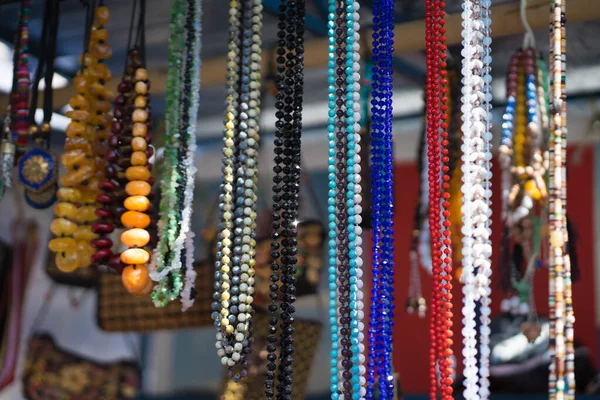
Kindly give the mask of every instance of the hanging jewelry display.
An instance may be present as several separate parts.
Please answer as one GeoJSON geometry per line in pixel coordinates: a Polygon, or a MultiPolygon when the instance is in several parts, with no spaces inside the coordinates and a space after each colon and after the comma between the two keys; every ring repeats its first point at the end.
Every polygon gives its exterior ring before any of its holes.
{"type": "Polygon", "coordinates": [[[101,0],[97,7],[94,3],[87,5],[85,50],[80,60],[81,67],[73,81],[77,94],[68,102],[72,109],[65,115],[72,120],[66,131],[64,150],[61,161],[67,172],[60,176],[57,196],[59,201],[54,208],[56,218],[51,224],[51,231],[56,237],[49,242],[48,248],[56,253],[56,265],[62,272],[70,272],[79,267],[90,266],[95,250],[89,243],[101,234],[111,233],[114,228],[109,224],[92,224],[97,220],[96,209],[96,199],[99,192],[99,182],[104,179],[105,167],[103,142],[109,138],[109,129],[112,119],[109,113],[111,94],[104,86],[111,76],[109,68],[103,63],[112,56],[112,49],[107,42],[108,36],[105,26],[110,17],[110,13],[101,0]]]}
{"type": "Polygon", "coordinates": [[[490,298],[491,256],[492,252],[490,220],[491,180],[491,84],[490,25],[489,8],[491,1],[478,1],[464,0],[463,5],[462,55],[463,95],[462,101],[463,123],[462,189],[463,195],[462,212],[463,216],[462,265],[461,280],[463,284],[463,345],[465,388],[463,394],[466,399],[487,399],[489,395],[489,372],[490,298]],[[476,302],[480,305],[479,349],[477,349],[476,326],[476,302]]]}
{"type": "MultiPolygon", "coordinates": [[[[223,365],[229,367],[229,375],[235,382],[248,374],[248,358],[253,340],[252,322],[255,267],[257,180],[260,102],[260,71],[262,36],[262,0],[246,0],[242,2],[230,1],[228,69],[223,156],[223,179],[220,189],[219,217],[215,271],[213,317],[217,331],[217,353],[223,365]]],[[[284,82],[280,82],[279,90],[283,89],[284,82]]],[[[296,86],[287,86],[292,90],[296,86]]],[[[288,331],[294,330],[290,325],[288,331]]]]}
{"type": "MultiPolygon", "coordinates": [[[[294,331],[297,273],[296,268],[298,249],[298,221],[301,160],[302,111],[304,75],[304,30],[305,0],[287,1],[283,0],[279,8],[279,37],[277,53],[276,104],[275,156],[274,161],[272,227],[270,293],[271,299],[269,325],[267,367],[265,389],[266,399],[291,398],[293,385],[294,341],[294,331]],[[280,317],[278,384],[275,389],[277,324],[280,317]]],[[[251,178],[255,175],[253,170],[246,171],[246,175],[251,178]]]]}
{"type": "Polygon", "coordinates": [[[376,386],[379,394],[377,398],[389,400],[394,398],[394,378],[392,370],[392,333],[394,310],[393,272],[394,267],[393,194],[393,133],[392,129],[393,43],[394,0],[376,0],[373,6],[374,21],[373,34],[373,57],[374,65],[372,71],[371,130],[372,222],[372,290],[369,331],[369,355],[366,399],[373,399],[376,386]]]}
{"type": "Polygon", "coordinates": [[[445,3],[437,0],[427,0],[426,5],[426,29],[427,83],[426,98],[429,198],[429,229],[431,238],[432,272],[432,288],[430,330],[430,396],[434,399],[438,391],[437,371],[440,371],[439,391],[443,399],[451,399],[453,390],[452,385],[452,320],[452,266],[450,230],[449,174],[448,125],[447,103],[448,99],[446,50],[445,39],[445,3]]]}
{"type": "Polygon", "coordinates": [[[362,240],[361,216],[360,135],[361,106],[359,100],[360,95],[359,14],[359,3],[352,0],[329,0],[328,29],[329,40],[328,67],[329,114],[328,125],[329,154],[328,163],[329,190],[328,194],[329,232],[329,300],[332,347],[331,354],[331,399],[364,398],[366,391],[363,323],[362,240]]]}
{"type": "Polygon", "coordinates": [[[547,191],[545,179],[548,162],[546,148],[548,127],[547,84],[544,77],[546,68],[544,61],[531,48],[519,51],[512,57],[507,77],[507,105],[503,119],[502,143],[499,149],[502,172],[502,184],[503,234],[501,254],[501,286],[504,291],[515,295],[510,299],[504,299],[501,304],[501,311],[528,317],[522,326],[523,332],[530,341],[536,340],[542,330],[537,318],[533,294],[533,278],[536,266],[545,264],[546,253],[541,236],[547,205],[547,191]],[[521,271],[523,263],[526,267],[523,273],[521,271]]]}
{"type": "Polygon", "coordinates": [[[164,157],[164,170],[161,179],[161,197],[158,226],[158,240],[150,267],[150,277],[158,283],[152,294],[153,303],[158,307],[163,307],[180,296],[184,311],[192,305],[195,294],[194,285],[196,274],[193,268],[193,234],[190,230],[195,175],[196,169],[194,163],[196,146],[195,141],[200,79],[200,34],[201,0],[175,0],[172,6],[169,51],[169,68],[167,82],[167,124],[164,157]]]}
{"type": "Polygon", "coordinates": [[[9,104],[4,122],[0,148],[0,164],[1,172],[0,181],[1,185],[0,194],[0,199],[6,188],[12,187],[12,178],[17,145],[21,148],[27,145],[29,112],[28,108],[29,98],[29,88],[30,84],[28,46],[29,38],[30,6],[30,0],[22,0],[18,26],[15,40],[14,53],[13,80],[9,104]]]}
{"type": "Polygon", "coordinates": [[[32,208],[44,209],[53,204],[56,199],[57,164],[55,158],[49,151],[51,127],[50,122],[53,113],[52,100],[52,81],[54,73],[54,61],[56,50],[56,43],[58,31],[59,11],[59,0],[47,0],[44,15],[41,43],[41,52],[33,84],[30,108],[28,113],[29,123],[28,133],[32,141],[17,138],[17,143],[25,143],[29,142],[30,146],[26,153],[19,159],[19,177],[25,188],[25,200],[32,208]],[[43,122],[39,128],[35,121],[35,112],[38,102],[39,85],[43,77],[46,86],[43,98],[43,122]]]}
{"type": "Polygon", "coordinates": [[[569,255],[566,210],[567,202],[566,183],[567,108],[566,87],[566,29],[565,0],[552,0],[550,4],[550,107],[549,180],[549,272],[550,289],[549,294],[550,318],[550,352],[549,399],[575,399],[574,348],[574,332],[573,325],[575,321],[572,299],[571,265],[569,255]]]}

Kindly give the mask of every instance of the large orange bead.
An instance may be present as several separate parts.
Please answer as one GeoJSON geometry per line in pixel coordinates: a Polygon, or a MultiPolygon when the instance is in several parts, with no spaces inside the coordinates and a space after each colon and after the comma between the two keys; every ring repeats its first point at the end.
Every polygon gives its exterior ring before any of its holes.
{"type": "Polygon", "coordinates": [[[141,248],[130,248],[121,253],[121,261],[125,264],[130,264],[135,265],[144,264],[148,262],[150,258],[149,252],[141,248]]]}
{"type": "Polygon", "coordinates": [[[147,143],[144,137],[134,137],[131,142],[132,149],[135,151],[145,151],[147,148],[147,143]]]}
{"type": "Polygon", "coordinates": [[[82,123],[74,121],[71,121],[68,126],[66,130],[66,134],[68,138],[80,137],[84,136],[85,132],[86,132],[85,127],[82,123]]]}
{"type": "Polygon", "coordinates": [[[92,262],[92,256],[96,250],[86,241],[77,241],[77,252],[79,264],[78,267],[88,267],[92,262]]]}
{"type": "Polygon", "coordinates": [[[61,175],[59,179],[59,183],[61,187],[68,187],[77,186],[88,180],[93,177],[94,173],[92,166],[88,165],[84,165],[76,171],[71,171],[61,175]]]}
{"type": "Polygon", "coordinates": [[[147,157],[144,151],[136,151],[131,154],[131,164],[134,166],[145,166],[147,163],[147,157]]]}
{"type": "Polygon", "coordinates": [[[143,213],[135,211],[126,211],[121,217],[121,221],[124,227],[128,229],[133,228],[146,228],[150,223],[150,217],[143,213]]]}
{"type": "Polygon", "coordinates": [[[59,201],[69,202],[74,203],[79,202],[79,201],[81,197],[81,193],[78,189],[62,187],[63,188],[58,189],[57,193],[57,197],[59,201]]]}
{"type": "Polygon", "coordinates": [[[81,121],[79,122],[86,121],[89,117],[89,112],[84,110],[72,110],[65,113],[66,117],[76,121],[81,121]]]}
{"type": "Polygon", "coordinates": [[[150,193],[151,189],[151,185],[144,181],[131,181],[127,183],[126,188],[127,195],[134,196],[146,196],[150,193]]]}
{"type": "Polygon", "coordinates": [[[137,136],[145,137],[147,134],[147,125],[144,123],[135,123],[133,126],[132,133],[134,137],[139,137],[137,136]]]}
{"type": "Polygon", "coordinates": [[[121,276],[122,278],[122,283],[129,293],[139,293],[143,291],[151,280],[150,279],[147,267],[144,265],[129,265],[125,267],[121,276]]]}
{"type": "Polygon", "coordinates": [[[138,292],[132,293],[131,294],[137,297],[143,297],[149,295],[152,290],[154,285],[152,280],[149,280],[149,281],[145,288],[138,292]]]}
{"type": "Polygon", "coordinates": [[[143,196],[130,196],[124,200],[124,206],[127,210],[132,211],[138,211],[142,212],[146,211],[149,207],[150,203],[147,197],[143,196]]]}
{"type": "Polygon", "coordinates": [[[74,149],[76,150],[67,151],[61,155],[61,163],[66,169],[70,170],[74,170],[79,168],[83,164],[87,157],[85,151],[81,149],[74,149]]]}
{"type": "Polygon", "coordinates": [[[104,6],[103,6],[95,8],[95,14],[94,12],[95,19],[94,21],[96,26],[102,26],[106,25],[109,20],[110,16],[110,12],[108,8],[104,6]]]}
{"type": "Polygon", "coordinates": [[[58,202],[54,207],[54,214],[58,217],[71,219],[75,219],[77,212],[77,208],[74,204],[67,202],[58,202]]]}
{"type": "Polygon", "coordinates": [[[86,241],[88,242],[98,237],[98,235],[94,233],[93,232],[90,225],[81,225],[83,226],[79,226],[73,234],[73,238],[78,241],[86,241]]]}
{"type": "Polygon", "coordinates": [[[51,232],[56,236],[71,236],[75,232],[78,227],[77,224],[64,218],[56,218],[51,222],[50,227],[51,232]]]}
{"type": "Polygon", "coordinates": [[[133,166],[126,169],[126,176],[129,181],[133,181],[138,180],[147,181],[150,177],[150,171],[144,166],[133,166]]]}
{"type": "Polygon", "coordinates": [[[77,94],[75,96],[70,99],[69,104],[74,110],[89,110],[89,102],[83,95],[77,94]]]}
{"type": "Polygon", "coordinates": [[[150,234],[144,229],[133,228],[135,229],[130,229],[123,232],[120,237],[121,241],[125,246],[133,248],[134,247],[144,247],[149,243],[150,239],[150,234]]]}
{"type": "Polygon", "coordinates": [[[77,246],[77,242],[73,238],[67,237],[62,238],[55,238],[49,241],[48,248],[52,251],[56,253],[71,253],[76,251],[77,246]]]}
{"type": "Polygon", "coordinates": [[[138,123],[138,122],[142,123],[146,122],[148,118],[148,112],[142,109],[135,109],[132,114],[132,119],[134,123],[138,123]]]}
{"type": "Polygon", "coordinates": [[[92,222],[97,220],[98,218],[96,214],[95,213],[96,207],[94,206],[81,206],[77,211],[76,221],[81,224],[92,222]]]}
{"type": "Polygon", "coordinates": [[[56,266],[60,271],[68,273],[73,271],[78,268],[79,264],[79,260],[77,252],[72,252],[68,253],[57,253],[55,257],[55,262],[56,266]]]}

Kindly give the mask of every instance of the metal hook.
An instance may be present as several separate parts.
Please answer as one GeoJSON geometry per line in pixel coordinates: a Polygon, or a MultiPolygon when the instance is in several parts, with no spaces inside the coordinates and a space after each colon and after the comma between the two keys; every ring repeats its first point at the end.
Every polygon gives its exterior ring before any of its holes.
{"type": "Polygon", "coordinates": [[[521,0],[520,7],[520,17],[523,25],[525,29],[525,34],[523,40],[523,50],[530,48],[531,49],[535,49],[535,38],[534,33],[527,19],[526,12],[527,4],[527,0],[521,0]]]}

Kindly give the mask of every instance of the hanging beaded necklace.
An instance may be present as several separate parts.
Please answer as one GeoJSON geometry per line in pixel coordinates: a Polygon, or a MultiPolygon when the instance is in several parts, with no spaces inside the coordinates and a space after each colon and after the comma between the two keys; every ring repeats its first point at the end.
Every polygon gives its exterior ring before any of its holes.
{"type": "Polygon", "coordinates": [[[328,123],[329,156],[328,161],[329,195],[328,199],[329,227],[329,298],[332,347],[331,354],[331,399],[362,398],[366,395],[363,335],[362,270],[361,205],[360,164],[360,117],[361,106],[359,100],[360,81],[359,28],[359,3],[352,0],[329,0],[328,29],[329,40],[328,67],[329,114],[328,123]]]}
{"type": "Polygon", "coordinates": [[[12,187],[12,180],[14,161],[18,147],[22,149],[27,144],[28,138],[28,115],[29,89],[30,83],[28,47],[29,38],[30,0],[22,0],[17,32],[15,36],[13,76],[13,81],[9,104],[4,122],[2,138],[0,146],[1,158],[0,163],[1,173],[0,180],[2,185],[0,199],[5,189],[12,187]]]}
{"type": "Polygon", "coordinates": [[[462,269],[461,280],[463,284],[463,329],[465,390],[464,395],[465,399],[487,399],[489,395],[489,373],[490,297],[491,256],[492,250],[490,238],[491,234],[490,224],[491,174],[491,106],[490,43],[489,30],[491,22],[489,12],[490,0],[477,1],[465,0],[463,4],[463,68],[463,96],[462,100],[463,122],[463,183],[462,187],[463,197],[462,213],[463,217],[462,269]],[[480,320],[479,349],[477,349],[476,328],[476,303],[480,303],[480,320]],[[477,353],[481,355],[477,361],[477,353]]]}
{"type": "Polygon", "coordinates": [[[271,256],[272,260],[270,294],[271,299],[269,325],[267,366],[265,394],[268,399],[273,399],[277,392],[277,398],[291,398],[293,378],[293,343],[296,282],[297,227],[298,221],[300,177],[304,54],[304,30],[305,0],[287,1],[283,0],[279,8],[279,37],[277,53],[276,106],[276,118],[274,172],[271,256]],[[274,391],[277,331],[278,313],[281,317],[279,345],[279,370],[277,391],[274,391]],[[277,301],[281,296],[281,303],[278,308],[277,301]],[[280,315],[277,308],[281,309],[280,315]]]}
{"type": "MultiPolygon", "coordinates": [[[[196,168],[194,164],[196,127],[199,98],[200,64],[200,38],[201,0],[175,0],[172,5],[171,20],[171,32],[169,48],[169,67],[167,81],[167,133],[165,143],[163,174],[161,178],[161,200],[159,208],[158,240],[149,269],[152,280],[158,282],[152,293],[152,299],[156,307],[162,307],[180,297],[183,311],[192,305],[196,293],[194,286],[196,274],[193,268],[193,234],[190,230],[196,168]]],[[[147,128],[145,124],[137,122],[141,129],[147,128]]]]}
{"type": "Polygon", "coordinates": [[[373,52],[372,95],[371,106],[372,131],[371,147],[372,177],[372,238],[373,242],[372,265],[372,291],[369,333],[369,360],[366,399],[373,399],[377,378],[378,399],[394,399],[394,383],[392,369],[392,332],[394,309],[393,276],[394,265],[393,260],[394,247],[393,234],[393,182],[392,89],[393,71],[392,67],[393,49],[393,28],[394,2],[390,0],[379,0],[374,3],[373,52]]]}
{"type": "Polygon", "coordinates": [[[262,0],[245,0],[240,2],[231,0],[230,4],[229,21],[229,46],[227,76],[228,93],[225,120],[221,193],[219,199],[219,228],[215,269],[213,316],[217,330],[217,353],[223,365],[229,367],[229,376],[237,382],[248,373],[248,358],[253,340],[252,325],[255,265],[257,181],[260,103],[262,6],[262,0]],[[234,368],[240,366],[239,371],[234,368]]]}
{"type": "Polygon", "coordinates": [[[575,318],[573,314],[571,268],[568,247],[568,239],[566,213],[566,178],[567,112],[566,93],[566,29],[565,0],[552,0],[550,4],[550,106],[550,133],[549,156],[550,163],[549,174],[549,233],[550,237],[549,266],[550,292],[549,300],[550,312],[550,350],[549,399],[575,399],[574,351],[574,333],[573,326],[575,318]]]}
{"type": "Polygon", "coordinates": [[[430,332],[430,395],[433,400],[437,392],[437,377],[436,370],[440,371],[440,393],[443,399],[452,399],[452,342],[452,307],[451,296],[452,267],[450,229],[449,174],[448,140],[447,103],[448,99],[445,33],[445,2],[436,0],[427,0],[426,5],[426,28],[427,82],[426,99],[428,159],[429,203],[429,226],[432,249],[432,290],[430,332]]]}

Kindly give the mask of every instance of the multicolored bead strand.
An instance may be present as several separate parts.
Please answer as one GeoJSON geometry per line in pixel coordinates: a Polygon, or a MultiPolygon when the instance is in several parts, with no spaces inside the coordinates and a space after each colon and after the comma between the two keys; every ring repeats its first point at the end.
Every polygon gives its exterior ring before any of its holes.
{"type": "Polygon", "coordinates": [[[248,360],[253,340],[252,324],[256,245],[256,227],[257,177],[260,103],[262,6],[262,0],[245,0],[241,2],[232,0],[230,4],[229,21],[229,46],[227,74],[228,93],[226,102],[223,157],[223,179],[220,189],[219,220],[212,316],[217,328],[217,353],[223,365],[229,368],[229,376],[236,382],[248,374],[248,360]]]}
{"type": "Polygon", "coordinates": [[[293,370],[293,343],[296,283],[297,223],[299,205],[302,117],[304,53],[304,30],[305,0],[287,1],[283,0],[279,8],[279,37],[277,55],[277,75],[276,116],[275,147],[273,188],[272,241],[271,246],[272,270],[270,290],[271,299],[269,325],[267,367],[265,393],[267,399],[280,398],[292,398],[293,370]],[[281,317],[279,347],[280,347],[278,385],[275,391],[276,348],[278,315],[281,317]],[[281,305],[276,306],[281,297],[281,305]]]}
{"type": "Polygon", "coordinates": [[[573,311],[572,294],[571,268],[568,250],[568,236],[566,214],[567,201],[566,182],[567,110],[566,83],[566,27],[565,0],[551,0],[550,5],[550,110],[551,116],[550,120],[549,169],[549,235],[550,251],[549,256],[550,304],[550,352],[549,399],[575,399],[574,348],[574,331],[573,326],[575,319],[573,311]]]}
{"type": "Polygon", "coordinates": [[[328,17],[329,53],[328,57],[329,109],[328,129],[329,147],[329,197],[328,201],[329,223],[329,259],[330,317],[332,337],[331,366],[331,399],[360,399],[366,396],[363,335],[362,269],[361,205],[362,201],[360,179],[360,116],[361,106],[359,100],[360,84],[358,2],[350,0],[330,0],[328,17]]]}
{"type": "Polygon", "coordinates": [[[13,133],[12,141],[15,142],[18,148],[22,149],[28,144],[28,120],[29,114],[28,110],[30,81],[29,55],[28,55],[30,12],[31,9],[30,0],[22,0],[21,5],[19,28],[16,36],[15,55],[15,66],[13,80],[15,84],[11,92],[10,102],[11,106],[11,129],[13,133]]]}
{"type": "Polygon", "coordinates": [[[371,143],[372,181],[372,286],[371,307],[369,333],[369,356],[366,398],[373,399],[376,385],[379,393],[377,398],[389,400],[394,399],[394,379],[392,371],[392,333],[394,310],[393,271],[394,267],[393,256],[394,251],[393,228],[393,160],[392,103],[393,69],[392,65],[393,53],[393,30],[394,0],[376,0],[373,6],[373,55],[371,115],[372,123],[371,143]]]}
{"type": "Polygon", "coordinates": [[[445,2],[436,0],[428,0],[426,4],[427,84],[426,94],[429,196],[429,226],[432,250],[432,292],[430,330],[430,399],[436,399],[438,381],[437,376],[438,367],[440,372],[440,392],[442,399],[452,399],[452,344],[452,297],[451,293],[452,269],[451,245],[449,187],[450,175],[448,141],[448,100],[446,51],[445,2]]]}
{"type": "Polygon", "coordinates": [[[195,293],[194,284],[196,275],[193,269],[193,251],[191,225],[191,218],[196,168],[194,164],[196,148],[196,128],[199,97],[200,67],[201,0],[175,0],[172,5],[169,65],[167,84],[167,137],[165,143],[163,174],[161,178],[162,197],[159,208],[158,241],[149,267],[151,279],[159,284],[154,287],[151,297],[156,307],[163,307],[180,297],[183,312],[193,304],[195,293]]]}

